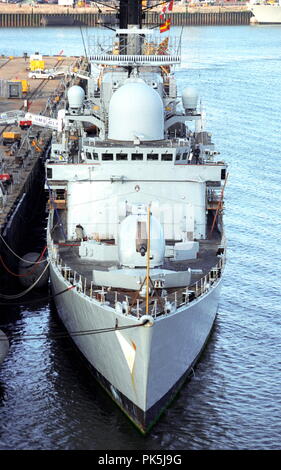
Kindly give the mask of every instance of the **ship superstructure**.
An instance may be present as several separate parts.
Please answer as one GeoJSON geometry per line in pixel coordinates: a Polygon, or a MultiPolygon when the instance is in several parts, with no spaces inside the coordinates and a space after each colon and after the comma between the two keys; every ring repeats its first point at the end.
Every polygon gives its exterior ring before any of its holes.
{"type": "Polygon", "coordinates": [[[216,315],[225,256],[225,245],[222,220],[224,187],[227,179],[227,167],[223,161],[219,161],[209,133],[204,130],[197,92],[189,86],[178,96],[173,67],[180,63],[180,44],[176,37],[163,37],[141,27],[141,1],[120,2],[120,27],[113,36],[90,41],[86,69],[76,71],[82,82],[69,88],[66,106],[59,110],[49,159],[46,164],[47,188],[50,194],[50,209],[48,227],[48,247],[51,282],[54,293],[66,291],[55,297],[58,313],[76,345],[90,364],[99,382],[142,432],[147,432],[177,391],[198,359],[210,333],[216,315]]]}

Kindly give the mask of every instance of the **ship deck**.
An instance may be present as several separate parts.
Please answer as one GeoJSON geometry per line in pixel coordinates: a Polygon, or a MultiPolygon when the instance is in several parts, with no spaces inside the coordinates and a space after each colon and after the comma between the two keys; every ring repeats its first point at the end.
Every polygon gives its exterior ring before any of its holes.
{"type": "MultiPolygon", "coordinates": [[[[54,228],[52,234],[54,244],[57,248],[57,264],[63,275],[71,284],[75,285],[80,284],[80,290],[91,297],[106,301],[113,307],[117,299],[121,302],[126,301],[131,305],[138,303],[140,309],[144,309],[144,299],[138,291],[119,288],[105,288],[101,285],[94,285],[93,280],[93,270],[107,271],[110,268],[117,267],[116,263],[110,262],[98,262],[94,260],[84,259],[79,256],[79,250],[80,242],[76,240],[62,240],[62,232],[58,224],[54,224],[54,228]]],[[[199,240],[199,251],[196,258],[182,261],[175,261],[170,257],[166,257],[161,269],[171,270],[177,272],[191,270],[191,279],[189,285],[184,288],[176,287],[165,289],[167,298],[172,302],[175,298],[178,305],[178,298],[183,298],[187,291],[191,301],[205,291],[203,285],[220,277],[220,263],[221,259],[218,255],[224,252],[223,241],[221,235],[216,226],[212,233],[209,225],[208,238],[203,240],[199,240]]],[[[160,305],[162,302],[158,292],[154,290],[150,298],[150,308],[152,312],[155,299],[160,305]]],[[[59,210],[60,214],[60,221],[63,222],[65,214],[63,210],[59,210]]],[[[174,243],[167,241],[165,245],[171,245],[174,243]]],[[[161,307],[159,314],[164,311],[161,307]]]]}
{"type": "MultiPolygon", "coordinates": [[[[175,261],[168,257],[166,258],[161,268],[174,271],[184,271],[189,269],[193,270],[191,282],[192,283],[204,276],[216,265],[218,260],[217,253],[221,246],[221,241],[219,237],[215,237],[207,240],[200,240],[199,245],[199,251],[196,259],[175,261]]],[[[61,258],[62,264],[68,266],[79,275],[81,275],[91,281],[92,277],[93,269],[97,270],[106,271],[113,266],[114,262],[99,262],[94,260],[84,259],[79,256],[79,250],[80,242],[71,240],[61,243],[57,243],[59,256],[61,258]]]]}

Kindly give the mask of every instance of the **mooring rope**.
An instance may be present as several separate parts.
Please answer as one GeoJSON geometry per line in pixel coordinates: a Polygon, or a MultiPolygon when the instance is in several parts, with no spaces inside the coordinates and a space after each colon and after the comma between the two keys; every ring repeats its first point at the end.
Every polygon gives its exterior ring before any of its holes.
{"type": "MultiPolygon", "coordinates": [[[[42,339],[57,339],[70,337],[82,336],[98,334],[111,332],[123,330],[144,326],[150,321],[147,319],[145,319],[144,322],[136,325],[131,325],[117,326],[99,329],[83,330],[66,332],[52,333],[42,333],[30,335],[20,335],[12,337],[12,341],[16,340],[23,341],[21,340],[32,341],[36,341],[42,339]]],[[[5,339],[0,338],[0,341],[5,339]]]]}
{"type": "Polygon", "coordinates": [[[16,273],[13,272],[5,263],[1,255],[0,256],[0,260],[3,266],[9,274],[10,274],[16,277],[25,277],[29,276],[34,272],[35,272],[37,265],[41,263],[42,262],[46,262],[46,259],[42,260],[42,259],[47,248],[47,246],[45,246],[37,261],[33,261],[31,262],[33,265],[30,270],[25,273],[20,274],[16,273]]]}
{"type": "Polygon", "coordinates": [[[25,295],[36,286],[39,281],[43,276],[47,270],[50,264],[50,259],[49,261],[44,269],[40,275],[31,286],[30,286],[24,291],[18,294],[10,295],[8,295],[0,293],[0,298],[3,298],[8,300],[11,299],[16,299],[21,297],[25,295]]]}
{"type": "MultiPolygon", "coordinates": [[[[10,252],[16,257],[20,260],[25,262],[27,263],[34,264],[34,261],[29,261],[22,258],[16,253],[15,253],[5,240],[1,234],[0,233],[0,237],[3,242],[10,252]]],[[[41,263],[46,262],[44,261],[46,260],[42,260],[42,261],[39,262],[41,263]]]]}
{"type": "MultiPolygon", "coordinates": [[[[0,306],[18,306],[29,305],[37,303],[46,302],[53,299],[58,296],[76,287],[76,285],[72,285],[61,291],[55,294],[46,296],[44,297],[40,297],[37,299],[32,299],[24,301],[18,302],[0,302],[0,306]]],[[[1,324],[0,326],[1,328],[1,324]]]]}

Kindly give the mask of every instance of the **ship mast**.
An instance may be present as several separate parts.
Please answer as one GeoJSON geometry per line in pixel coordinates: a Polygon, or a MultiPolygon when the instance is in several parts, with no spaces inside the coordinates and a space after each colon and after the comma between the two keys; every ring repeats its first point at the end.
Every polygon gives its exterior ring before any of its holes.
{"type": "MultiPolygon", "coordinates": [[[[119,26],[120,30],[141,29],[142,25],[142,4],[141,0],[120,0],[119,21],[119,26]]],[[[123,33],[119,33],[119,46],[121,55],[134,54],[139,54],[141,49],[140,36],[133,36],[123,33]]]]}
{"type": "Polygon", "coordinates": [[[127,29],[133,26],[137,26],[141,29],[142,19],[142,0],[120,0],[119,25],[120,29],[127,29]]]}
{"type": "Polygon", "coordinates": [[[147,257],[146,276],[146,313],[148,316],[149,312],[149,291],[150,271],[150,230],[151,216],[151,212],[150,205],[149,203],[147,210],[147,257]]]}

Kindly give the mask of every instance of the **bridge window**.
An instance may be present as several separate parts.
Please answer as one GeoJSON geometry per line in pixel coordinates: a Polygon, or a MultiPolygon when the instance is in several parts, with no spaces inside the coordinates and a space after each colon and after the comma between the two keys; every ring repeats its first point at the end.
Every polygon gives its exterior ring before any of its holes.
{"type": "Polygon", "coordinates": [[[134,160],[143,160],[143,154],[136,153],[132,153],[131,155],[131,159],[134,160]]]}
{"type": "Polygon", "coordinates": [[[161,156],[161,160],[164,161],[172,161],[173,159],[173,154],[169,153],[165,153],[167,154],[162,154],[161,156]]]}
{"type": "Polygon", "coordinates": [[[158,154],[147,154],[147,160],[158,160],[159,156],[158,154]]]}
{"type": "Polygon", "coordinates": [[[86,151],[86,159],[91,160],[98,160],[99,158],[98,153],[93,153],[89,151],[86,151]]]}
{"type": "Polygon", "coordinates": [[[116,155],[116,159],[117,161],[128,160],[128,155],[126,154],[121,153],[117,153],[116,155]]]}
{"type": "Polygon", "coordinates": [[[102,160],[105,161],[112,161],[113,159],[113,154],[109,153],[106,153],[102,154],[102,160]]]}

